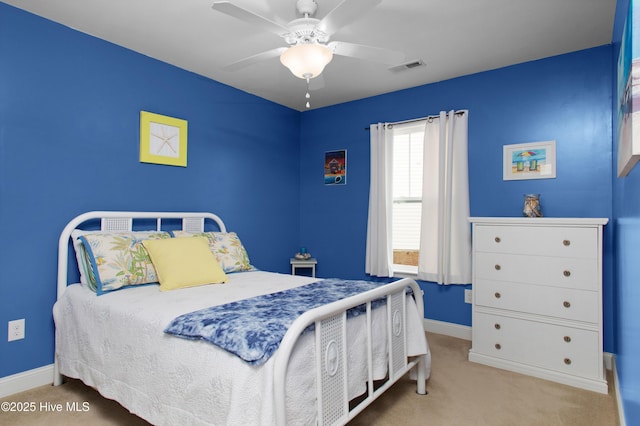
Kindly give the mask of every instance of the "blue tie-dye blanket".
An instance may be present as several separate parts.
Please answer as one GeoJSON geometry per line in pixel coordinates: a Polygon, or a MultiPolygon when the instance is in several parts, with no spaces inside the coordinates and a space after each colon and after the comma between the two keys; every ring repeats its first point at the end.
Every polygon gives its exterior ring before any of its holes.
{"type": "MultiPolygon", "coordinates": [[[[250,364],[259,365],[265,363],[278,347],[289,327],[295,319],[308,310],[366,291],[373,289],[385,284],[373,282],[356,280],[327,279],[276,293],[263,295],[226,304],[203,309],[182,315],[174,319],[164,331],[169,334],[185,338],[208,341],[238,356],[250,364]]],[[[347,313],[351,316],[357,316],[365,310],[352,309],[347,313]]],[[[376,303],[384,303],[384,298],[376,303]]]]}

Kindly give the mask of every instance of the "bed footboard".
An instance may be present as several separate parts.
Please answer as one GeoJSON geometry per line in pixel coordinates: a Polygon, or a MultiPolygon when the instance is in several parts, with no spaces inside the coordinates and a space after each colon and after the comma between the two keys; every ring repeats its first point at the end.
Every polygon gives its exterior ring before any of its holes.
{"type": "Polygon", "coordinates": [[[310,325],[315,325],[316,354],[315,368],[317,395],[317,425],[342,425],[352,419],[412,368],[416,368],[417,378],[417,393],[426,394],[426,376],[425,355],[409,357],[407,351],[407,303],[411,303],[407,294],[407,287],[411,287],[420,319],[424,317],[422,292],[416,281],[405,278],[369,291],[308,311],[297,319],[289,329],[282,341],[276,355],[274,385],[277,425],[286,425],[286,373],[289,360],[296,341],[303,331],[310,325]],[[355,406],[351,406],[347,393],[347,376],[346,367],[347,351],[346,332],[347,310],[360,305],[366,305],[368,378],[366,395],[355,406]],[[381,386],[375,386],[372,374],[372,300],[386,298],[387,318],[388,374],[387,378],[381,386]]]}

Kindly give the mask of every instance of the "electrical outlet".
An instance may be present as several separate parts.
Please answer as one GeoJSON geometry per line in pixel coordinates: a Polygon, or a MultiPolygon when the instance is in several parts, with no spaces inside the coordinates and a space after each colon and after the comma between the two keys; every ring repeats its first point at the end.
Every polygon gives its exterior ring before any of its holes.
{"type": "Polygon", "coordinates": [[[464,292],[464,299],[465,303],[470,304],[472,304],[472,294],[473,294],[471,289],[465,289],[464,292]]]}
{"type": "Polygon", "coordinates": [[[19,320],[8,321],[8,341],[20,340],[25,338],[25,319],[17,319],[19,320]]]}

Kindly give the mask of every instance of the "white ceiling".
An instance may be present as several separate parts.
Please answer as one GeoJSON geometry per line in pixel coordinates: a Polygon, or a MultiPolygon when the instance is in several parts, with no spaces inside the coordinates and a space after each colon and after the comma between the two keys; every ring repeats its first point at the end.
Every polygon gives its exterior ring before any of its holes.
{"type": "MultiPolygon", "coordinates": [[[[341,41],[399,50],[405,53],[407,61],[422,59],[427,66],[393,73],[386,65],[336,55],[322,74],[324,86],[311,91],[311,108],[317,108],[560,54],[611,43],[616,0],[383,0],[379,5],[333,34],[331,40],[341,41]]],[[[242,58],[285,45],[280,37],[211,9],[212,0],[2,0],[7,3],[75,29],[300,111],[305,110],[306,82],[295,77],[275,58],[232,72],[222,68],[242,58]]],[[[287,22],[296,18],[296,0],[230,0],[235,4],[277,22],[287,22]]],[[[316,0],[318,4],[317,18],[322,18],[343,0],[316,0]]],[[[312,80],[313,86],[321,85],[320,80],[312,80]]]]}

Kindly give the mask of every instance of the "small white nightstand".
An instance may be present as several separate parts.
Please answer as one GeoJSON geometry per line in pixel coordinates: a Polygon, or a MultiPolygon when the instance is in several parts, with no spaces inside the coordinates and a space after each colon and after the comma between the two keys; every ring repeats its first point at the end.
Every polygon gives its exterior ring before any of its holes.
{"type": "Polygon", "coordinates": [[[295,258],[290,258],[291,270],[291,274],[295,276],[296,269],[301,268],[311,268],[312,272],[312,277],[315,277],[315,270],[317,262],[316,258],[312,258],[304,260],[300,260],[295,258]]]}

